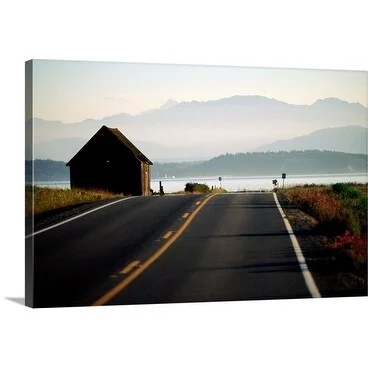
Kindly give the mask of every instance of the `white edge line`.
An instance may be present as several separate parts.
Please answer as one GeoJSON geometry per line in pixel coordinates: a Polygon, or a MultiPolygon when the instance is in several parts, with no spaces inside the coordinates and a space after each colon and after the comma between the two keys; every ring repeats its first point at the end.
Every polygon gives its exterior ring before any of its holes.
{"type": "Polygon", "coordinates": [[[63,221],[48,227],[35,232],[31,234],[26,235],[25,238],[26,239],[39,234],[47,231],[79,218],[101,209],[118,203],[127,200],[132,199],[137,197],[133,196],[132,197],[128,197],[117,200],[104,205],[93,209],[63,221]]]}
{"type": "Polygon", "coordinates": [[[274,191],[273,195],[278,209],[284,221],[285,225],[290,237],[294,250],[298,260],[301,271],[308,289],[313,298],[320,298],[321,295],[315,282],[309,270],[301,249],[297,239],[288,220],[285,215],[285,214],[281,207],[276,194],[274,191]]]}

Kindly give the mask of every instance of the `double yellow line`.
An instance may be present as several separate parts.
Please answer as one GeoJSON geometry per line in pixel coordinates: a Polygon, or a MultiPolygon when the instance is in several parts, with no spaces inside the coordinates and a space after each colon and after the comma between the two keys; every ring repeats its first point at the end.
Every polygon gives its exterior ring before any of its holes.
{"type": "Polygon", "coordinates": [[[143,263],[131,273],[122,281],[100,298],[91,305],[95,306],[99,306],[103,305],[107,303],[119,293],[122,291],[132,282],[145,270],[163,254],[181,235],[193,220],[198,213],[214,195],[211,195],[204,200],[190,215],[181,227],[171,236],[171,233],[168,240],[147,260],[143,263]]]}

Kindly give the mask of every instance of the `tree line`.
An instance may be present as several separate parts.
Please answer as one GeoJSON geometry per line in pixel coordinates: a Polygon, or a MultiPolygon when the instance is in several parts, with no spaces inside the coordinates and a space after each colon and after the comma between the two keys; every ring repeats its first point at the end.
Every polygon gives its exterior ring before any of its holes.
{"type": "MultiPolygon", "coordinates": [[[[216,157],[207,161],[198,162],[185,162],[163,163],[154,162],[151,172],[151,178],[157,178],[218,176],[225,175],[237,176],[256,175],[279,175],[281,171],[290,174],[329,174],[362,173],[367,172],[367,154],[352,154],[340,152],[330,151],[308,150],[310,151],[294,151],[237,153],[235,154],[227,153],[216,157]]],[[[69,180],[69,169],[64,161],[42,160],[36,159],[32,165],[32,161],[26,161],[25,166],[25,172],[26,182],[32,181],[32,166],[34,169],[34,181],[65,181],[69,180]]]]}
{"type": "Polygon", "coordinates": [[[195,164],[185,163],[170,163],[164,164],[155,162],[152,169],[152,177],[173,177],[188,177],[192,176],[197,177],[205,176],[230,175],[234,176],[255,175],[275,175],[281,172],[287,172],[290,174],[332,174],[360,172],[367,172],[367,155],[361,154],[350,154],[341,152],[327,151],[311,150],[309,151],[295,151],[238,153],[234,154],[227,153],[219,156],[207,161],[195,164]]]}

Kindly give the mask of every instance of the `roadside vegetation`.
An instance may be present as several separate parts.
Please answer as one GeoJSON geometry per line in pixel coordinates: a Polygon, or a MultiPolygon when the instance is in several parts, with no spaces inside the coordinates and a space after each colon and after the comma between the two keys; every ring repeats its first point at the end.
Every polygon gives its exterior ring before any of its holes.
{"type": "Polygon", "coordinates": [[[293,205],[315,218],[318,222],[319,231],[325,234],[329,239],[329,246],[338,249],[344,249],[351,258],[357,265],[362,266],[366,265],[367,259],[367,185],[354,183],[338,183],[333,185],[327,186],[308,185],[288,188],[280,191],[286,195],[293,205]]]}
{"type": "Polygon", "coordinates": [[[211,194],[218,194],[227,193],[227,190],[223,188],[214,187],[212,188],[211,189],[211,194]]]}
{"type": "Polygon", "coordinates": [[[26,216],[37,215],[48,211],[83,203],[89,203],[109,199],[117,198],[122,196],[105,191],[95,190],[67,189],[42,187],[29,185],[26,185],[25,190],[25,204],[26,216]]]}
{"type": "Polygon", "coordinates": [[[208,186],[208,185],[200,183],[194,182],[196,183],[192,183],[188,182],[190,183],[186,183],[185,190],[185,192],[194,193],[200,193],[209,194],[211,190],[210,189],[208,186]]]}
{"type": "Polygon", "coordinates": [[[227,192],[225,189],[221,188],[213,187],[209,188],[207,184],[187,182],[184,191],[186,193],[194,193],[213,194],[225,193],[227,192]]]}

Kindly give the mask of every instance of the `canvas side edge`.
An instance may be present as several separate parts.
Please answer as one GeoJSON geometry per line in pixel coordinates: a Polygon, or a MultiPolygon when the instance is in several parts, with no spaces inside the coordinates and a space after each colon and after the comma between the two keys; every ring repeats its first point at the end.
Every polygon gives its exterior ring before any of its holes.
{"type": "MultiPolygon", "coordinates": [[[[26,183],[30,179],[32,184],[34,180],[34,168],[33,161],[34,163],[33,150],[33,105],[33,59],[25,62],[25,161],[30,160],[32,165],[25,166],[26,183]],[[26,176],[26,169],[28,171],[26,176]]],[[[33,236],[29,238],[25,239],[25,305],[29,307],[34,307],[34,241],[33,236]]],[[[25,232],[33,232],[34,224],[33,210],[34,194],[32,190],[31,204],[25,200],[25,232]],[[31,209],[32,215],[26,217],[26,213],[31,209]],[[27,206],[33,206],[29,210],[27,206]]]]}

